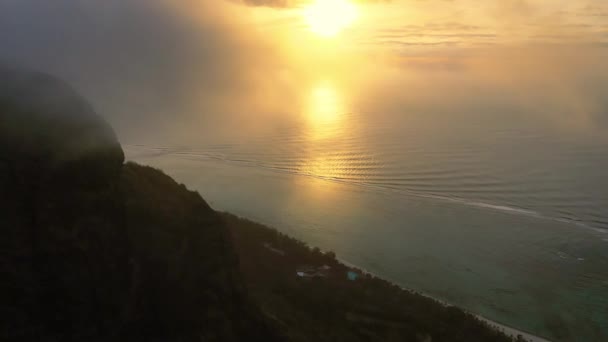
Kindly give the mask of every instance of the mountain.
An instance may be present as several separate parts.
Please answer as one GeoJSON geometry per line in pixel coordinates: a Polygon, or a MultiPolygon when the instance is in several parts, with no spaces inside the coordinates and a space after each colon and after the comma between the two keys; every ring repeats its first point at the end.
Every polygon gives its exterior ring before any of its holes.
{"type": "Polygon", "coordinates": [[[0,341],[238,341],[252,338],[270,341],[279,339],[247,296],[237,268],[237,258],[232,249],[229,236],[219,217],[198,194],[188,190],[157,170],[124,162],[124,154],[111,128],[65,83],[45,74],[1,67],[0,72],[0,199],[0,272],[3,278],[0,287],[0,341]]]}

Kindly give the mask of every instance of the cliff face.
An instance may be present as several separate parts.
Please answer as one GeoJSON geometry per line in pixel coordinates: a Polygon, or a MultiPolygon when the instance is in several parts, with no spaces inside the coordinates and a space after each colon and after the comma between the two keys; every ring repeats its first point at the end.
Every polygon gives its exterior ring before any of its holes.
{"type": "Polygon", "coordinates": [[[160,171],[128,162],[123,169],[122,186],[126,205],[127,223],[132,244],[131,262],[133,266],[130,297],[125,319],[129,322],[129,337],[143,337],[147,341],[170,341],[175,336],[181,336],[193,341],[236,341],[249,340],[272,341],[277,339],[256,306],[249,301],[238,271],[238,260],[224,222],[197,193],[188,190],[160,171]]]}
{"type": "Polygon", "coordinates": [[[236,272],[236,259],[221,221],[198,194],[190,191],[159,171],[131,164],[123,165],[124,155],[111,128],[66,84],[43,74],[0,68],[0,275],[0,341],[55,341],[130,340],[163,341],[238,340],[245,337],[275,339],[256,307],[250,304],[236,272]]]}
{"type": "Polygon", "coordinates": [[[124,157],[121,149],[112,132],[82,99],[63,83],[43,74],[0,69],[0,177],[1,257],[1,273],[6,281],[2,281],[2,333],[11,337],[35,340],[39,336],[56,336],[61,339],[67,338],[66,333],[73,332],[75,338],[97,334],[102,331],[115,331],[125,292],[128,267],[128,244],[119,189],[119,178],[124,157]]]}

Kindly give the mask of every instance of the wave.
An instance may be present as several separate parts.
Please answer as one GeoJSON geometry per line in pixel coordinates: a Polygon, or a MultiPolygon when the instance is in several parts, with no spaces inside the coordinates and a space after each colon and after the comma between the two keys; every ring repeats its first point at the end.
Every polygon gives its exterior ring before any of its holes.
{"type": "MultiPolygon", "coordinates": [[[[413,190],[407,184],[400,184],[380,181],[365,172],[374,170],[374,166],[377,162],[367,160],[365,156],[358,153],[345,154],[333,153],[333,156],[339,158],[333,162],[340,166],[341,176],[321,175],[301,167],[306,163],[301,158],[287,158],[282,157],[280,161],[266,162],[256,159],[246,158],[252,156],[246,153],[242,155],[235,153],[229,155],[222,152],[231,149],[230,145],[213,146],[216,151],[203,151],[187,148],[140,145],[124,145],[132,154],[133,159],[148,158],[156,158],[168,155],[194,160],[210,160],[250,167],[265,169],[276,172],[314,178],[339,183],[369,188],[387,192],[399,193],[409,196],[455,203],[462,205],[501,212],[514,215],[524,216],[567,224],[595,231],[596,233],[608,234],[608,230],[588,224],[576,217],[561,217],[553,216],[537,211],[520,207],[475,200],[428,192],[439,191],[438,189],[432,189],[432,178],[428,179],[430,190],[426,192],[413,190]],[[358,165],[353,168],[346,168],[340,162],[345,160],[356,160],[358,165]]],[[[443,175],[448,172],[430,170],[431,174],[435,173],[443,175]]],[[[328,171],[336,171],[329,167],[328,171]]],[[[420,175],[423,171],[417,171],[420,175]]],[[[466,179],[471,175],[465,175],[466,179]]],[[[608,223],[600,222],[607,225],[608,223]]]]}

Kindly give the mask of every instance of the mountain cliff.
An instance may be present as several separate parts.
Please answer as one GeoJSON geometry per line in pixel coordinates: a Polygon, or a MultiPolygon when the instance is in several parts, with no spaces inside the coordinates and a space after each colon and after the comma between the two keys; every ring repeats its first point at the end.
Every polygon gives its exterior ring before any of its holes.
{"type": "Polygon", "coordinates": [[[234,341],[254,338],[273,341],[277,338],[255,306],[249,301],[237,271],[237,260],[222,222],[218,216],[197,193],[188,190],[157,170],[124,162],[123,152],[111,128],[66,84],[47,75],[28,71],[0,68],[0,218],[0,272],[3,278],[0,287],[0,341],[113,341],[117,340],[168,341],[234,341]]]}

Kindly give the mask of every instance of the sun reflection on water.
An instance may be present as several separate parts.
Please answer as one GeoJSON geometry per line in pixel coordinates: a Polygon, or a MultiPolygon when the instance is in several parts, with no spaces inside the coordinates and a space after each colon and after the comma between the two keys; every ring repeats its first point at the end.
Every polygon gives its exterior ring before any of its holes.
{"type": "Polygon", "coordinates": [[[309,99],[305,114],[307,124],[306,131],[307,156],[305,157],[304,162],[300,167],[300,172],[316,178],[330,180],[339,180],[348,176],[349,160],[344,158],[344,153],[348,155],[349,151],[343,151],[343,141],[353,133],[350,128],[347,115],[348,107],[345,98],[335,83],[327,80],[318,83],[309,90],[309,99]]]}
{"type": "Polygon", "coordinates": [[[307,120],[309,123],[309,136],[314,140],[320,140],[333,138],[340,134],[343,130],[343,117],[346,110],[346,106],[342,97],[335,85],[328,81],[322,81],[314,86],[310,91],[308,106],[306,113],[307,120]]]}

